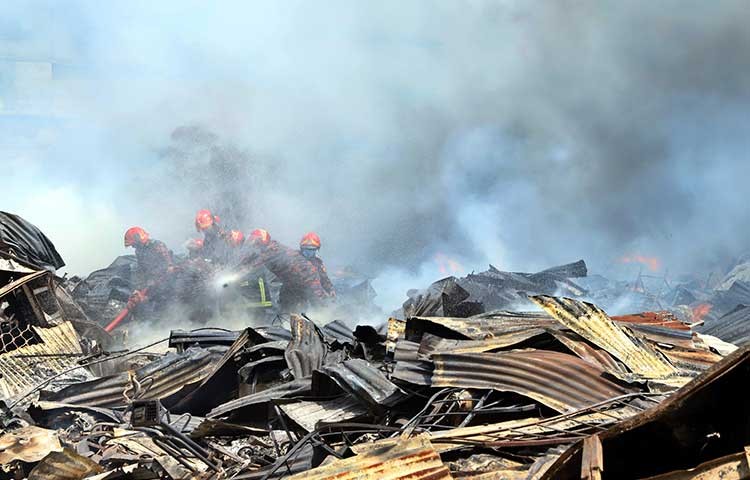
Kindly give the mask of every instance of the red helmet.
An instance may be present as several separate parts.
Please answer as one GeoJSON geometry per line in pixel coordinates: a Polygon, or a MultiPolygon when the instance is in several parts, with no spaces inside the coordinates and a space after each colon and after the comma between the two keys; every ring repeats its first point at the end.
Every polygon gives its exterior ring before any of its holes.
{"type": "Polygon", "coordinates": [[[149,235],[143,228],[136,226],[130,228],[125,232],[124,239],[124,246],[127,247],[135,246],[137,244],[143,245],[147,243],[149,239],[149,235]]]}
{"type": "Polygon", "coordinates": [[[312,248],[319,249],[321,246],[321,242],[320,238],[315,232],[310,232],[304,235],[300,241],[300,248],[312,248]]]}
{"type": "Polygon", "coordinates": [[[244,235],[241,231],[237,230],[231,230],[228,235],[228,240],[231,246],[238,247],[242,245],[245,239],[244,235]]]}
{"type": "Polygon", "coordinates": [[[213,215],[211,211],[207,209],[203,209],[198,211],[195,218],[195,222],[196,230],[200,232],[208,229],[219,222],[219,218],[217,216],[213,215]]]}
{"type": "Polygon", "coordinates": [[[271,240],[270,234],[266,230],[262,229],[256,229],[251,232],[249,237],[252,244],[257,245],[268,245],[271,240]]]}

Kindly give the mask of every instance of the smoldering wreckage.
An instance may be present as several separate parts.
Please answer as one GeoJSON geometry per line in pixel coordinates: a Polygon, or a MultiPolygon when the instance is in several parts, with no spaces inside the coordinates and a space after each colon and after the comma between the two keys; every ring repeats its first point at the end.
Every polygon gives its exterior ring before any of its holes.
{"type": "Polygon", "coordinates": [[[420,291],[412,290],[402,308],[380,326],[356,325],[357,318],[323,319],[297,315],[237,331],[211,328],[165,332],[166,353],[154,353],[154,345],[126,350],[100,325],[118,307],[130,265],[123,259],[84,280],[83,294],[53,272],[64,263],[44,234],[19,217],[3,214],[0,233],[0,395],[0,474],[7,478],[51,479],[198,478],[271,479],[396,478],[449,479],[750,478],[750,406],[742,393],[750,378],[750,262],[741,262],[720,281],[650,282],[644,275],[632,282],[615,283],[589,274],[583,261],[530,274],[505,272],[495,269],[461,278],[447,277],[420,291]],[[609,316],[605,311],[625,298],[644,309],[629,315],[609,316]]]}

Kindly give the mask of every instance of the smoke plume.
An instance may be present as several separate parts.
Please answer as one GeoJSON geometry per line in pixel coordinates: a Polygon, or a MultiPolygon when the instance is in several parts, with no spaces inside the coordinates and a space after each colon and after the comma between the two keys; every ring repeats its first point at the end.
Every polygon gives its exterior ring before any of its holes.
{"type": "Polygon", "coordinates": [[[193,212],[206,206],[217,210],[227,224],[246,230],[262,226],[285,243],[295,244],[304,232],[315,229],[323,238],[323,256],[330,264],[352,265],[378,279],[390,307],[410,282],[439,276],[435,256],[448,256],[467,270],[485,268],[490,261],[500,269],[533,270],[585,257],[594,271],[610,270],[623,255],[656,257],[671,271],[703,270],[741,253],[750,242],[745,195],[750,169],[746,156],[750,141],[750,34],[747,4],[741,1],[520,2],[468,1],[458,2],[85,2],[4,2],[0,12],[0,74],[1,148],[10,180],[3,208],[24,215],[49,233],[75,273],[97,268],[122,251],[120,234],[131,224],[141,224],[177,250],[193,234],[193,212]]]}

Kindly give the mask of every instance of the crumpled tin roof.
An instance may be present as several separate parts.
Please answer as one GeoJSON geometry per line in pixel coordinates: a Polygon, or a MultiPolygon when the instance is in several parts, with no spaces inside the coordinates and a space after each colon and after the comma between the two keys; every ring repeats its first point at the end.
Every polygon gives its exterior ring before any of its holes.
{"type": "Polygon", "coordinates": [[[677,369],[647,344],[629,333],[610,319],[602,310],[592,304],[567,298],[559,298],[541,295],[530,298],[561,323],[583,337],[611,354],[626,365],[634,373],[644,378],[658,379],[674,375],[678,373],[677,369]]]}
{"type": "Polygon", "coordinates": [[[630,390],[615,383],[604,377],[604,371],[574,356],[552,351],[530,350],[496,353],[464,354],[439,354],[432,357],[434,364],[431,381],[432,386],[443,387],[483,388],[515,392],[533,399],[560,412],[573,411],[630,392],[630,390]]]}
{"type": "Polygon", "coordinates": [[[439,456],[426,437],[417,437],[401,442],[394,446],[386,446],[354,457],[336,461],[329,464],[288,477],[289,480],[407,480],[447,480],[452,478],[448,469],[442,462],[439,456]]]}
{"type": "Polygon", "coordinates": [[[71,385],[57,392],[42,392],[41,399],[56,402],[91,406],[112,407],[122,406],[128,403],[127,395],[143,399],[163,399],[177,392],[187,385],[201,381],[207,376],[220,356],[218,353],[198,348],[189,348],[183,353],[169,353],[160,359],[134,371],[128,372],[71,385]],[[134,384],[139,385],[140,392],[132,389],[134,384]]]}

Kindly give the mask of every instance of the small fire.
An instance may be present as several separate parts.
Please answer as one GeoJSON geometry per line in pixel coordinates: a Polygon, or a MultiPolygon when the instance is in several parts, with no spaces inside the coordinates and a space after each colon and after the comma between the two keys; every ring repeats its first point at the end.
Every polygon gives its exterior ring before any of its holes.
{"type": "Polygon", "coordinates": [[[696,323],[702,321],[705,316],[712,310],[712,304],[702,303],[692,309],[693,317],[693,322],[696,323]]]}
{"type": "Polygon", "coordinates": [[[639,255],[630,255],[619,258],[619,263],[627,264],[632,263],[639,263],[647,266],[648,269],[653,272],[656,272],[660,270],[662,266],[661,259],[654,257],[650,257],[639,255]]]}
{"type": "Polygon", "coordinates": [[[439,270],[441,274],[453,274],[462,273],[464,270],[461,264],[456,260],[442,253],[437,253],[434,258],[438,266],[439,270]]]}

